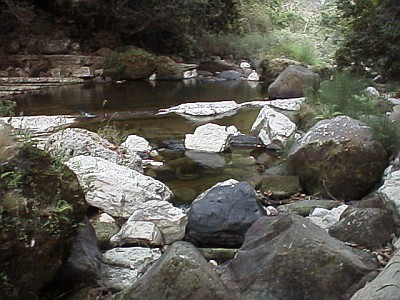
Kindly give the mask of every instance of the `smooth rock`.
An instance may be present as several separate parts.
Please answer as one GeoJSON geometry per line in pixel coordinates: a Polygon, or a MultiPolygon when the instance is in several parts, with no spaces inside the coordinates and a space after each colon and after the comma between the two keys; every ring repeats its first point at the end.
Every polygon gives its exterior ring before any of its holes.
{"type": "Polygon", "coordinates": [[[235,258],[228,263],[221,275],[222,281],[232,289],[238,299],[283,299],[287,300],[310,299],[320,299],[335,300],[340,298],[353,285],[378,267],[372,255],[352,248],[329,236],[325,230],[313,224],[309,220],[297,215],[282,215],[271,217],[264,217],[255,222],[246,233],[245,241],[235,258]]]}
{"type": "Polygon", "coordinates": [[[229,146],[229,142],[231,137],[238,132],[235,126],[222,126],[215,124],[210,123],[203,125],[196,128],[194,134],[186,134],[185,139],[185,148],[191,150],[203,152],[222,152],[226,150],[229,146]]]}
{"type": "Polygon", "coordinates": [[[361,122],[346,116],[339,116],[333,119],[320,121],[315,125],[300,139],[295,142],[288,155],[287,162],[287,168],[290,174],[299,176],[303,189],[309,194],[320,193],[323,197],[336,198],[342,200],[358,200],[370,192],[381,179],[388,160],[387,152],[382,144],[374,138],[371,129],[361,122]]]}
{"type": "Polygon", "coordinates": [[[296,65],[291,65],[286,68],[278,77],[268,88],[268,95],[270,99],[287,98],[304,97],[304,88],[308,86],[315,85],[319,80],[319,76],[315,73],[308,69],[302,66],[296,65]]]}
{"type": "Polygon", "coordinates": [[[101,158],[80,155],[71,158],[65,164],[76,173],[79,181],[86,194],[86,201],[91,205],[98,208],[115,217],[128,217],[136,210],[138,205],[153,200],[160,201],[160,202],[169,200],[173,195],[169,188],[161,182],[150,177],[128,168],[105,160],[101,158]]]}
{"type": "Polygon", "coordinates": [[[203,166],[210,168],[222,168],[226,163],[225,157],[220,153],[201,152],[190,150],[185,150],[185,155],[190,158],[195,162],[203,166]]]}
{"type": "Polygon", "coordinates": [[[252,223],[265,214],[264,210],[256,197],[255,191],[251,185],[245,182],[238,182],[234,180],[230,180],[217,184],[197,197],[192,204],[187,212],[188,217],[187,234],[188,239],[198,246],[236,247],[241,245],[243,241],[245,233],[252,223]]]}
{"type": "Polygon", "coordinates": [[[176,113],[180,115],[203,116],[209,116],[214,115],[225,114],[234,111],[240,107],[235,101],[220,101],[218,102],[203,102],[185,103],[166,109],[161,109],[158,114],[176,113]]]}
{"type": "Polygon", "coordinates": [[[108,288],[117,291],[127,288],[136,282],[156,260],[160,258],[161,254],[160,249],[154,249],[138,247],[130,247],[126,248],[115,248],[105,252],[102,256],[103,265],[102,272],[102,280],[104,285],[108,288]]]}
{"type": "Polygon", "coordinates": [[[215,300],[224,299],[232,299],[232,297],[215,272],[196,249],[191,244],[184,242],[176,242],[168,248],[161,258],[156,261],[139,280],[129,287],[116,295],[115,300],[141,299],[143,300],[164,299],[191,299],[196,300],[211,299],[215,300]]]}

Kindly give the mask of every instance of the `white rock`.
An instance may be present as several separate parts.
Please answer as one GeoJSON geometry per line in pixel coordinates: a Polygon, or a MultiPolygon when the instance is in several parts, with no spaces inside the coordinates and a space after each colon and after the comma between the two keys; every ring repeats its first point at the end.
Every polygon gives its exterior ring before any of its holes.
{"type": "Polygon", "coordinates": [[[85,192],[87,202],[91,205],[102,209],[107,213],[115,217],[128,217],[136,210],[139,205],[152,200],[156,200],[162,202],[171,198],[173,194],[167,186],[161,182],[131,169],[116,164],[97,157],[83,156],[76,156],[67,161],[66,165],[76,173],[80,184],[85,192]]]}
{"type": "Polygon", "coordinates": [[[194,78],[198,76],[197,70],[195,69],[191,69],[193,70],[187,70],[183,72],[183,79],[189,79],[194,78]]]}
{"type": "Polygon", "coordinates": [[[278,112],[268,106],[264,106],[261,110],[256,120],[252,126],[251,131],[258,131],[258,136],[265,145],[268,145],[272,143],[277,142],[282,145],[286,144],[288,139],[293,135],[296,129],[296,125],[287,117],[281,113],[278,112]]]}
{"type": "Polygon", "coordinates": [[[161,255],[160,249],[154,249],[138,247],[131,247],[129,248],[115,248],[105,252],[102,256],[103,263],[102,272],[102,279],[103,283],[107,288],[115,290],[121,290],[135,283],[145,272],[161,255]]]}
{"type": "Polygon", "coordinates": [[[166,109],[160,110],[158,114],[176,113],[181,115],[202,116],[208,116],[228,113],[236,110],[239,106],[235,101],[222,101],[218,102],[201,102],[187,103],[181,104],[177,106],[166,109]]]}
{"type": "Polygon", "coordinates": [[[348,208],[348,205],[341,205],[337,207],[330,210],[329,210],[322,208],[315,208],[308,218],[310,219],[310,221],[319,226],[325,229],[327,229],[331,226],[333,225],[340,220],[340,217],[344,211],[348,208]]]}
{"type": "Polygon", "coordinates": [[[136,209],[129,218],[127,222],[140,221],[145,221],[154,223],[161,232],[163,237],[166,244],[170,244],[175,241],[179,241],[184,237],[185,233],[186,226],[188,221],[187,216],[180,208],[174,207],[171,203],[167,202],[157,201],[148,201],[148,202],[137,205],[136,209]]]}
{"type": "Polygon", "coordinates": [[[101,213],[98,219],[99,222],[108,223],[115,223],[115,219],[111,216],[106,213],[101,213]]]}
{"type": "Polygon", "coordinates": [[[281,109],[279,110],[295,111],[299,110],[302,102],[305,100],[305,97],[302,97],[298,98],[283,99],[267,100],[259,100],[246,102],[239,104],[240,108],[245,107],[263,107],[267,105],[271,107],[281,109]]]}
{"type": "Polygon", "coordinates": [[[141,172],[143,171],[141,158],[135,152],[124,153],[121,149],[100,136],[96,133],[84,129],[76,128],[66,128],[68,129],[61,130],[49,136],[46,143],[46,150],[54,156],[58,157],[65,161],[75,156],[81,155],[99,157],[114,163],[128,167],[141,172]]]}
{"type": "Polygon", "coordinates": [[[61,127],[72,124],[76,122],[76,118],[71,116],[63,115],[57,116],[35,116],[13,117],[4,117],[0,118],[0,122],[4,122],[6,124],[11,125],[14,129],[27,131],[35,135],[43,134],[52,132],[61,127]]]}
{"type": "Polygon", "coordinates": [[[154,223],[147,221],[143,221],[129,220],[123,225],[118,233],[111,237],[110,241],[111,245],[116,246],[121,246],[131,244],[136,244],[148,246],[163,246],[165,243],[162,234],[158,228],[154,223]]]}
{"type": "Polygon", "coordinates": [[[249,63],[245,61],[241,62],[239,66],[241,67],[239,68],[245,69],[246,68],[250,68],[251,67],[250,63],[249,63]]]}
{"type": "Polygon", "coordinates": [[[247,80],[250,81],[259,81],[259,74],[254,70],[248,75],[247,80]]]}
{"type": "Polygon", "coordinates": [[[370,87],[365,88],[365,92],[368,94],[370,94],[370,95],[379,97],[380,96],[379,91],[375,88],[370,86],[370,87]]]}
{"type": "Polygon", "coordinates": [[[392,103],[394,105],[400,105],[400,98],[396,98],[390,97],[392,98],[388,98],[388,101],[392,103]]]}
{"type": "Polygon", "coordinates": [[[186,134],[185,141],[185,148],[191,150],[203,152],[222,152],[228,148],[231,136],[239,131],[233,126],[221,126],[216,124],[208,123],[207,124],[197,127],[194,134],[186,134]]]}
{"type": "Polygon", "coordinates": [[[394,207],[396,211],[397,214],[400,215],[400,170],[398,170],[387,174],[383,185],[379,188],[378,192],[383,199],[385,201],[388,203],[388,207],[394,207]]]}
{"type": "Polygon", "coordinates": [[[81,67],[72,71],[72,77],[83,78],[90,78],[94,77],[94,75],[92,69],[89,67],[81,67]]]}
{"type": "Polygon", "coordinates": [[[126,139],[121,145],[123,147],[133,152],[148,152],[152,149],[149,143],[145,138],[135,135],[129,135],[126,139]]]}

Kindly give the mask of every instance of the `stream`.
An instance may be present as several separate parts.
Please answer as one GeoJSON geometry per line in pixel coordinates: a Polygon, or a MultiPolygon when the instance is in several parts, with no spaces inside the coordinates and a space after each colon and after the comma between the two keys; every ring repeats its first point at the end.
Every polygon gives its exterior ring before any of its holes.
{"type": "MultiPolygon", "coordinates": [[[[119,84],[73,85],[51,88],[40,94],[27,95],[18,101],[17,114],[30,115],[79,115],[85,111],[96,115],[107,115],[112,117],[106,121],[85,124],[81,127],[94,131],[104,127],[110,125],[125,134],[135,134],[146,138],[154,148],[158,150],[164,163],[163,167],[155,169],[146,169],[144,173],[165,183],[175,194],[174,204],[178,205],[189,204],[201,193],[218,182],[233,178],[240,181],[251,181],[259,175],[260,166],[256,161],[256,157],[261,154],[265,157],[262,168],[273,165],[277,158],[274,152],[261,151],[253,148],[235,147],[224,153],[199,153],[183,150],[183,143],[186,133],[193,133],[195,128],[205,123],[200,121],[190,121],[176,114],[156,115],[159,109],[171,107],[182,103],[208,101],[234,100],[238,103],[266,98],[266,87],[261,83],[242,81],[210,82],[205,83],[192,80],[172,82],[134,82],[119,84]],[[116,113],[128,113],[131,118],[115,121],[112,116],[116,113]]],[[[250,129],[258,114],[260,108],[245,108],[238,111],[235,115],[211,121],[220,125],[235,125],[242,134],[250,134],[250,129]]]]}

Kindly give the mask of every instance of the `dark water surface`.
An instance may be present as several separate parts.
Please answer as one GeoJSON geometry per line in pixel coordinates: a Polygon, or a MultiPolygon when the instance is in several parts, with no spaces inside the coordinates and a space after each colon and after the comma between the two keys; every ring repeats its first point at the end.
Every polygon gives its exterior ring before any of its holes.
{"type": "MultiPolygon", "coordinates": [[[[240,181],[250,180],[258,174],[251,149],[233,148],[225,154],[205,154],[200,157],[195,153],[181,150],[186,133],[193,133],[196,127],[206,122],[194,122],[173,114],[157,116],[156,112],[161,108],[166,108],[188,102],[234,100],[238,103],[265,98],[264,86],[253,82],[237,81],[218,83],[197,83],[193,81],[179,82],[138,82],[119,84],[101,84],[90,86],[76,85],[53,88],[40,95],[29,95],[18,102],[18,111],[26,115],[53,115],[64,114],[79,115],[82,110],[99,115],[106,114],[111,115],[117,112],[132,112],[138,114],[127,120],[117,122],[112,119],[106,123],[112,125],[128,134],[137,134],[147,139],[153,147],[160,149],[160,153],[164,159],[165,165],[161,169],[147,170],[147,174],[156,178],[168,185],[176,195],[175,204],[189,203],[199,194],[216,183],[227,179],[234,178],[240,181]]],[[[252,125],[258,114],[260,108],[255,109],[241,109],[235,115],[211,121],[221,125],[235,125],[241,133],[248,134],[252,125]]],[[[88,124],[81,126],[94,131],[105,126],[105,122],[88,124]]]]}

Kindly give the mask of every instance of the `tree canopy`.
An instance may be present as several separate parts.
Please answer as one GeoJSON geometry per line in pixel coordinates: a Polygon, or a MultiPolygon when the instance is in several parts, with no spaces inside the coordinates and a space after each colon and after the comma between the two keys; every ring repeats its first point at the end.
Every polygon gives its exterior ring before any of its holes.
{"type": "Polygon", "coordinates": [[[398,25],[400,18],[400,2],[389,0],[336,0],[337,6],[341,12],[340,17],[344,19],[343,30],[345,39],[343,45],[337,52],[337,61],[340,66],[345,66],[352,65],[358,68],[362,68],[369,67],[385,76],[389,78],[396,78],[400,77],[400,26],[398,25]]]}

